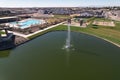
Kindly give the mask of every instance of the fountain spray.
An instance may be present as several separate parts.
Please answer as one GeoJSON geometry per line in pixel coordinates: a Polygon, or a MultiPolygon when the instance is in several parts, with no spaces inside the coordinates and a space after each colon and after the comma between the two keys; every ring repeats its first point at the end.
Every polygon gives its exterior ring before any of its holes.
{"type": "Polygon", "coordinates": [[[65,48],[68,49],[71,47],[71,40],[70,31],[71,33],[70,27],[71,23],[71,19],[68,19],[68,31],[67,35],[66,44],[65,48]]]}

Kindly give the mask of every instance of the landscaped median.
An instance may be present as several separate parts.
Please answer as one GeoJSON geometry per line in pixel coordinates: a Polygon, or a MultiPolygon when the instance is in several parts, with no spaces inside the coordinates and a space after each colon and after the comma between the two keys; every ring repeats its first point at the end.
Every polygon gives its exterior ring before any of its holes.
{"type": "MultiPolygon", "coordinates": [[[[119,33],[120,35],[120,30],[115,28],[118,28],[120,26],[112,28],[104,27],[98,27],[97,29],[92,27],[83,28],[71,26],[71,31],[80,32],[95,36],[101,38],[114,44],[118,46],[120,45],[120,37],[119,33]]],[[[53,28],[49,29],[39,33],[29,37],[29,39],[32,39],[36,37],[44,34],[52,31],[56,31],[67,30],[67,26],[65,25],[60,25],[58,26],[57,26],[53,28]]]]}

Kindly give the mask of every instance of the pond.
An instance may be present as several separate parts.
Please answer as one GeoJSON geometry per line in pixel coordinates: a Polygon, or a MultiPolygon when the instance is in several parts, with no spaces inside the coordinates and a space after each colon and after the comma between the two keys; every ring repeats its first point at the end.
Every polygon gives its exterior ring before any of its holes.
{"type": "MultiPolygon", "coordinates": [[[[10,53],[5,56],[1,57],[0,58],[0,80],[120,80],[120,48],[110,43],[98,38],[85,34],[75,32],[71,32],[71,44],[72,46],[70,50],[68,51],[64,49],[63,48],[65,44],[66,40],[67,32],[65,31],[56,31],[54,32],[50,32],[41,36],[14,49],[10,51],[10,53]]],[[[0,55],[2,54],[0,51],[0,55]]]]}

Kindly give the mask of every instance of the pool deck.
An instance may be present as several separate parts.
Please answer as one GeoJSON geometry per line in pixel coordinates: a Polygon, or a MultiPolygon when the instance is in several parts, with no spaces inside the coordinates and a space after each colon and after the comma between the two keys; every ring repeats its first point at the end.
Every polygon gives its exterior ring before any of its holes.
{"type": "Polygon", "coordinates": [[[24,20],[18,21],[18,22],[16,21],[16,22],[12,22],[12,23],[6,23],[5,25],[10,26],[10,27],[16,27],[16,28],[25,29],[25,28],[29,28],[31,25],[36,25],[36,24],[44,24],[45,23],[45,20],[42,19],[34,19],[34,18],[24,19],[24,20]],[[36,20],[37,22],[32,22],[32,23],[34,23],[34,24],[31,24],[31,20],[36,20]],[[30,23],[28,24],[29,21],[30,23]],[[38,21],[39,21],[39,22],[38,21]],[[26,23],[27,22],[27,23],[26,23]],[[20,26],[21,25],[21,26],[20,26]]]}
{"type": "Polygon", "coordinates": [[[7,32],[12,33],[15,35],[23,37],[27,39],[29,39],[27,38],[36,34],[44,31],[55,27],[64,23],[65,22],[61,22],[61,23],[54,25],[48,27],[42,30],[37,31],[33,33],[27,35],[16,32],[10,31],[7,32]]]}

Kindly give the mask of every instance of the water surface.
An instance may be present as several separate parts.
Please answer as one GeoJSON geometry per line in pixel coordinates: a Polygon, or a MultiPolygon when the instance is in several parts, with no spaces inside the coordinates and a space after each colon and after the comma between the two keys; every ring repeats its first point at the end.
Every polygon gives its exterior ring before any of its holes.
{"type": "MultiPolygon", "coordinates": [[[[72,47],[70,51],[69,52],[63,49],[65,42],[67,34],[67,32],[65,31],[59,31],[55,32],[51,32],[41,36],[33,40],[14,49],[5,57],[0,57],[0,80],[120,80],[120,48],[117,47],[110,43],[92,36],[90,36],[85,34],[73,32],[71,34],[71,39],[72,47]]],[[[1,52],[0,55],[2,54],[1,52]]]]}

